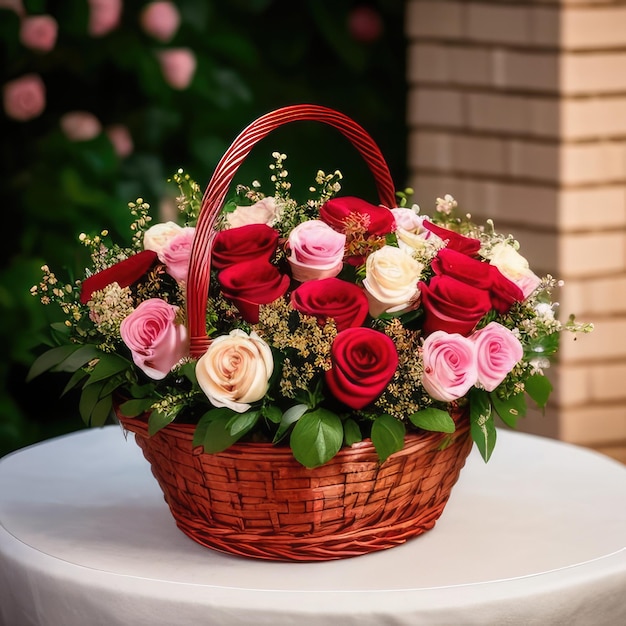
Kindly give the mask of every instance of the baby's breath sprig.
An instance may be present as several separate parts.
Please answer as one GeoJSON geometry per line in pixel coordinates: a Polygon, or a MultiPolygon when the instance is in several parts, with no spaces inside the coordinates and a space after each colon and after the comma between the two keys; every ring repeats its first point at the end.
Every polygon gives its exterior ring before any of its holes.
{"type": "Polygon", "coordinates": [[[139,198],[134,202],[129,202],[128,205],[131,214],[135,219],[130,228],[133,233],[132,248],[139,251],[143,250],[143,236],[145,231],[150,225],[152,218],[149,214],[150,205],[141,198],[139,198]]]}
{"type": "Polygon", "coordinates": [[[288,176],[288,172],[284,167],[284,162],[287,158],[287,155],[279,152],[273,152],[272,156],[276,161],[268,166],[272,172],[270,179],[274,184],[275,188],[275,196],[278,198],[288,198],[291,187],[291,183],[287,180],[288,176]]]}
{"type": "Polygon", "coordinates": [[[183,168],[179,168],[168,182],[174,182],[178,186],[179,194],[176,199],[178,210],[184,217],[184,221],[186,225],[196,224],[200,212],[202,197],[202,192],[200,187],[183,168]]]}

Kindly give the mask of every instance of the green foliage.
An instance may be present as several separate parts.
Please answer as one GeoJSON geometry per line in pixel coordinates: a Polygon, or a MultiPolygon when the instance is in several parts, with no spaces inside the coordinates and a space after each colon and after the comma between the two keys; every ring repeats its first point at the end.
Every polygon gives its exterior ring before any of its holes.
{"type": "Polygon", "coordinates": [[[410,421],[419,428],[430,431],[449,433],[453,433],[456,429],[454,421],[447,411],[430,407],[426,409],[421,410],[409,416],[410,421]]]}
{"type": "Polygon", "coordinates": [[[312,468],[322,465],[332,458],[341,448],[343,441],[343,426],[338,416],[330,411],[323,409],[318,409],[302,416],[297,422],[291,434],[290,444],[294,457],[305,467],[312,468]]]}
{"type": "MultiPolygon", "coordinates": [[[[403,183],[405,151],[403,1],[376,1],[372,6],[381,15],[382,32],[368,41],[349,27],[353,2],[331,0],[288,3],[275,0],[240,0],[224,3],[195,0],[174,0],[181,14],[181,26],[170,42],[160,44],[141,29],[139,18],[145,0],[125,0],[120,25],[99,38],[89,34],[89,4],[83,0],[58,2],[24,1],[27,13],[50,13],[60,26],[55,48],[45,53],[28,49],[19,42],[19,18],[11,11],[0,8],[0,84],[30,73],[41,75],[46,87],[46,108],[40,116],[28,121],[16,121],[0,110],[0,201],[17,225],[0,252],[0,305],[3,317],[0,345],[4,358],[0,366],[0,454],[44,438],[80,428],[74,396],[86,382],[86,372],[79,367],[63,390],[58,388],[58,381],[27,375],[48,323],[56,320],[27,292],[40,280],[42,263],[80,276],[88,255],[75,244],[78,233],[97,233],[105,226],[119,242],[128,232],[127,202],[142,195],[154,206],[171,203],[171,193],[161,181],[182,165],[203,185],[230,142],[246,124],[269,109],[295,102],[315,102],[332,106],[359,120],[379,142],[397,181],[403,183]],[[195,75],[187,90],[174,90],[165,80],[156,53],[170,48],[189,48],[198,60],[195,75]],[[71,141],[61,129],[60,120],[65,113],[78,110],[94,114],[105,130],[87,141],[71,141]],[[118,155],[106,131],[118,124],[129,128],[134,151],[126,157],[118,155]]],[[[359,187],[371,178],[353,148],[333,131],[303,124],[296,134],[289,129],[262,143],[243,166],[253,172],[274,148],[294,154],[293,178],[307,181],[320,163],[330,171],[340,166],[359,187]]],[[[92,388],[83,404],[83,419],[100,421],[106,408],[92,388]]],[[[123,372],[121,365],[117,374],[96,373],[110,387],[123,372]]],[[[275,421],[275,411],[263,415],[275,421]]],[[[85,389],[100,382],[94,378],[85,389]]]]}
{"type": "Polygon", "coordinates": [[[392,454],[401,450],[404,446],[404,441],[406,430],[404,423],[387,414],[383,414],[376,418],[372,426],[371,438],[381,464],[392,454]]]}
{"type": "Polygon", "coordinates": [[[470,431],[473,440],[476,444],[484,461],[488,462],[496,443],[496,430],[493,417],[492,407],[487,392],[481,389],[473,388],[470,392],[470,431]]]}

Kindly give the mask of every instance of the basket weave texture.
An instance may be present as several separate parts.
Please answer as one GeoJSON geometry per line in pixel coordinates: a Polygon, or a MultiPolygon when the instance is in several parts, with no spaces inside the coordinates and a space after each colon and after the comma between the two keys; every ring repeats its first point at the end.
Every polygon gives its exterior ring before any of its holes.
{"type": "Polygon", "coordinates": [[[193,540],[212,549],[242,556],[281,561],[322,561],[356,556],[396,546],[432,528],[442,513],[472,446],[467,415],[458,416],[456,432],[451,436],[438,433],[409,434],[404,449],[392,455],[381,465],[369,439],[343,449],[328,464],[309,470],[295,460],[289,448],[259,443],[237,443],[222,453],[208,454],[192,446],[194,426],[172,424],[149,437],[146,420],[119,416],[123,427],[132,432],[162,490],[178,527],[193,540]]]}
{"type": "MultiPolygon", "coordinates": [[[[294,459],[291,450],[267,444],[238,443],[218,454],[207,454],[192,446],[194,426],[173,423],[149,437],[145,419],[123,417],[118,413],[121,424],[136,435],[135,439],[148,460],[179,528],[196,542],[216,550],[244,556],[287,561],[309,561],[339,559],[393,547],[433,527],[442,512],[472,446],[467,416],[456,415],[457,431],[451,436],[435,433],[409,434],[403,450],[391,456],[381,465],[372,442],[365,441],[341,450],[329,463],[311,470],[305,468],[294,459]]],[[[187,323],[192,358],[203,355],[210,343],[206,327],[207,296],[210,283],[212,245],[216,234],[215,225],[236,172],[255,144],[282,125],[296,121],[312,121],[326,124],[340,131],[362,156],[373,177],[382,206],[395,206],[395,187],[383,154],[368,133],[348,116],[323,106],[302,104],[281,108],[258,118],[238,135],[217,165],[203,197],[192,248],[187,285],[187,323]]]]}

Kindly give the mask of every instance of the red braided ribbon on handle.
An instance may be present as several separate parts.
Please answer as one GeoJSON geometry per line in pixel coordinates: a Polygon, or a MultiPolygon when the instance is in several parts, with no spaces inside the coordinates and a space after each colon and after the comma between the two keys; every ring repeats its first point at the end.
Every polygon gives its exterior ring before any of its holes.
{"type": "Polygon", "coordinates": [[[206,310],[210,276],[212,243],[216,233],[214,227],[233,179],[239,167],[255,145],[272,131],[285,124],[296,121],[315,121],[325,123],[339,130],[357,149],[373,174],[381,204],[390,208],[395,206],[395,190],[389,169],[379,148],[367,132],[349,117],[332,109],[317,105],[294,105],[279,109],[262,116],[253,122],[238,135],[219,162],[204,193],[191,254],[187,286],[187,323],[190,339],[190,349],[192,357],[200,357],[206,350],[210,342],[206,332],[206,310]]]}

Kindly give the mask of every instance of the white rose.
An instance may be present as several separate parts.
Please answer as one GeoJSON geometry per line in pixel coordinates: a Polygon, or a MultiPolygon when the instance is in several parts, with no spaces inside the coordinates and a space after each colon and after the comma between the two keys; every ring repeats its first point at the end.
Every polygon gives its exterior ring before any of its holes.
{"type": "Polygon", "coordinates": [[[419,294],[417,285],[423,270],[423,265],[417,261],[410,255],[398,248],[390,246],[385,246],[369,255],[366,261],[366,276],[363,283],[370,306],[370,313],[374,318],[384,312],[397,312],[406,309],[416,301],[419,294]]]}
{"type": "Polygon", "coordinates": [[[439,237],[427,229],[423,227],[424,217],[417,214],[414,210],[405,208],[394,208],[392,211],[396,225],[396,235],[399,247],[408,251],[424,249],[426,240],[437,240],[441,241],[439,237]]]}
{"type": "Polygon", "coordinates": [[[227,407],[239,413],[243,413],[250,408],[250,403],[262,399],[269,387],[268,381],[273,371],[273,359],[270,347],[253,331],[249,336],[242,329],[234,329],[229,334],[218,337],[212,341],[208,349],[196,364],[196,375],[199,385],[213,405],[217,407],[227,407]]]}
{"type": "Polygon", "coordinates": [[[144,234],[143,243],[144,250],[151,250],[157,253],[160,259],[163,250],[167,245],[171,239],[183,232],[183,228],[174,222],[168,221],[168,222],[156,224],[147,229],[144,234]]]}
{"type": "Polygon", "coordinates": [[[507,278],[516,284],[520,289],[526,298],[534,291],[541,281],[532,271],[529,267],[528,261],[508,243],[502,242],[495,245],[491,250],[489,257],[489,262],[496,267],[507,278]]]}
{"type": "Polygon", "coordinates": [[[225,214],[225,219],[231,228],[252,224],[264,224],[271,226],[279,216],[278,208],[274,197],[265,197],[254,204],[249,206],[237,206],[235,210],[225,214]]]}

